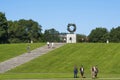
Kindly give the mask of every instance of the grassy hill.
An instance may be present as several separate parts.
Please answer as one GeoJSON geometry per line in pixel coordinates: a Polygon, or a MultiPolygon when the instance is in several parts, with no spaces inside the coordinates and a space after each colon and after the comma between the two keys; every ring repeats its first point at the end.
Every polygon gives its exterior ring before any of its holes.
{"type": "Polygon", "coordinates": [[[49,53],[42,56],[29,62],[18,67],[7,72],[8,74],[13,73],[26,73],[37,74],[36,77],[40,72],[39,76],[42,76],[42,79],[44,76],[47,77],[55,77],[55,75],[53,76],[50,74],[59,74],[59,77],[61,76],[60,74],[68,74],[66,75],[62,75],[62,77],[73,77],[73,68],[75,64],[76,66],[77,64],[78,68],[82,65],[81,64],[84,66],[85,70],[85,75],[91,76],[90,75],[90,70],[91,66],[96,65],[98,66],[100,73],[99,71],[99,75],[103,76],[103,77],[108,75],[108,77],[120,77],[120,63],[119,65],[120,57],[120,44],[116,43],[105,44],[103,43],[95,43],[97,44],[91,43],[85,43],[81,44],[67,44],[64,46],[53,51],[49,52],[49,53]],[[45,76],[47,73],[48,75],[49,76],[45,76]]]}
{"type": "MultiPolygon", "coordinates": [[[[21,44],[0,44],[0,62],[4,61],[10,58],[17,56],[26,52],[27,52],[27,49],[26,49],[28,45],[28,43],[25,44],[25,43],[21,44]]],[[[36,48],[44,45],[44,43],[35,43],[31,44],[29,44],[30,46],[31,51],[32,50],[36,48]]]]}

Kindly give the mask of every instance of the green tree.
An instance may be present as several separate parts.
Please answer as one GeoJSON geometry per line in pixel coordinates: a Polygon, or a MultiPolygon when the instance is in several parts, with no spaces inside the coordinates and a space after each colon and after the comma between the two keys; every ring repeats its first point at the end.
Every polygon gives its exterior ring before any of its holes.
{"type": "Polygon", "coordinates": [[[77,42],[88,42],[88,37],[86,35],[82,34],[77,34],[77,42]]]}
{"type": "Polygon", "coordinates": [[[97,29],[93,29],[89,35],[89,41],[92,42],[107,42],[105,41],[109,38],[108,31],[106,28],[95,28],[97,29]]]}
{"type": "Polygon", "coordinates": [[[112,28],[110,32],[110,41],[113,42],[120,42],[120,26],[116,27],[118,28],[112,28]]]}
{"type": "Polygon", "coordinates": [[[41,40],[41,39],[42,35],[41,37],[42,33],[41,31],[43,30],[41,28],[43,27],[41,26],[36,22],[30,19],[31,20],[27,20],[21,19],[18,21],[13,21],[15,22],[9,21],[8,20],[9,26],[9,41],[12,43],[24,42],[28,42],[32,41],[37,42],[40,40],[41,40]]]}
{"type": "Polygon", "coordinates": [[[42,40],[42,26],[40,25],[36,22],[32,20],[30,20],[26,22],[26,29],[25,30],[27,31],[28,39],[36,42],[40,40],[42,40]]]}
{"type": "Polygon", "coordinates": [[[18,21],[13,21],[15,22],[9,21],[8,20],[8,24],[9,28],[8,26],[9,36],[9,42],[11,43],[15,43],[26,42],[27,40],[27,34],[25,30],[25,27],[22,25],[24,24],[18,21]]]}
{"type": "Polygon", "coordinates": [[[10,39],[8,39],[10,43],[12,43],[16,42],[17,38],[16,40],[16,33],[15,35],[16,32],[14,31],[18,31],[15,29],[18,28],[14,26],[18,23],[15,21],[16,22],[10,21],[8,21],[8,38],[10,39]]]}
{"type": "Polygon", "coordinates": [[[44,35],[44,40],[46,41],[55,42],[59,42],[60,41],[59,32],[57,31],[53,28],[51,29],[45,30],[44,35]]]}
{"type": "Polygon", "coordinates": [[[4,13],[0,12],[0,43],[7,43],[8,41],[8,27],[7,20],[4,13]]]}

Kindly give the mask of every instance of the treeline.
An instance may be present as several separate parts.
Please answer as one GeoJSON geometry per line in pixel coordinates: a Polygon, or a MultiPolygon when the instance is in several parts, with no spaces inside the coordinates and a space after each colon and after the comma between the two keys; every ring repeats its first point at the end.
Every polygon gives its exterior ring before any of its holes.
{"type": "Polygon", "coordinates": [[[6,18],[4,13],[0,12],[0,43],[19,43],[34,42],[43,42],[50,41],[59,42],[60,40],[59,36],[59,32],[54,29],[54,28],[46,30],[44,31],[46,32],[42,33],[42,26],[37,23],[39,22],[34,21],[31,19],[29,20],[21,19],[17,21],[8,21],[6,18]]]}
{"type": "Polygon", "coordinates": [[[80,42],[91,42],[98,43],[96,42],[103,43],[104,43],[108,41],[113,43],[117,43],[120,42],[120,26],[116,27],[118,28],[113,28],[109,31],[105,28],[101,27],[97,27],[97,28],[92,30],[88,36],[83,35],[79,35],[78,33],[78,36],[77,39],[78,37],[77,41],[80,42]]]}
{"type": "MultiPolygon", "coordinates": [[[[6,18],[4,13],[0,12],[0,43],[19,43],[36,42],[44,42],[48,41],[53,42],[63,42],[65,38],[66,33],[60,33],[56,30],[54,28],[45,30],[46,31],[42,32],[42,26],[38,24],[39,23],[31,19],[29,20],[21,19],[17,21],[8,21],[6,18]]],[[[79,34],[77,34],[77,42],[92,42],[97,43],[95,42],[100,42],[102,43],[107,41],[108,39],[111,42],[120,42],[120,26],[116,27],[118,28],[113,28],[109,31],[105,28],[101,27],[97,27],[97,28],[92,30],[88,36],[79,34]]]]}

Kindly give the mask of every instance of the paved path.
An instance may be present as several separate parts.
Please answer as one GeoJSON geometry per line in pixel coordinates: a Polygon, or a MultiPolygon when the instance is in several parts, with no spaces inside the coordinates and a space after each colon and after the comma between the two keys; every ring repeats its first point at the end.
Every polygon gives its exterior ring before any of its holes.
{"type": "Polygon", "coordinates": [[[10,59],[0,63],[0,73],[3,73],[11,69],[15,68],[15,67],[25,63],[40,56],[47,53],[48,52],[60,47],[65,44],[63,43],[55,43],[54,46],[54,48],[50,48],[48,49],[47,45],[44,46],[36,49],[30,52],[31,53],[26,53],[16,57],[10,59]]]}

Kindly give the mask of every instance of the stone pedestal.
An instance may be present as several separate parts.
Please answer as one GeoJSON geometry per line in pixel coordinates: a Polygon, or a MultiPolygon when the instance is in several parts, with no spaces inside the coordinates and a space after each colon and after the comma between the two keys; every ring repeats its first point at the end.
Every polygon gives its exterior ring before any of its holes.
{"type": "Polygon", "coordinates": [[[67,34],[66,39],[67,37],[67,41],[65,42],[70,43],[76,43],[76,34],[67,34]]]}

